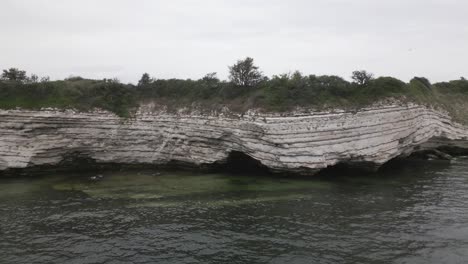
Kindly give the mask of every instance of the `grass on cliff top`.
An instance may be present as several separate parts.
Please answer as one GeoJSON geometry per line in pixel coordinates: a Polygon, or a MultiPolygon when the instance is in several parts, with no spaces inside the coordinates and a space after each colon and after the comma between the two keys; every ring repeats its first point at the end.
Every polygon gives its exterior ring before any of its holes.
{"type": "Polygon", "coordinates": [[[408,83],[389,77],[379,77],[361,85],[349,82],[337,76],[320,76],[312,75],[306,76],[296,73],[291,75],[281,75],[266,79],[253,87],[242,87],[215,78],[195,80],[182,80],[178,79],[158,80],[142,85],[123,84],[113,80],[93,80],[78,78],[56,81],[29,83],[10,81],[0,81],[0,108],[5,109],[19,108],[36,109],[51,107],[62,109],[73,108],[82,111],[88,111],[99,108],[113,112],[122,117],[130,117],[140,104],[146,102],[153,102],[174,111],[183,107],[195,107],[209,111],[218,110],[226,106],[233,112],[242,112],[253,108],[268,111],[284,112],[299,107],[322,109],[333,108],[358,109],[386,99],[396,99],[445,109],[458,121],[468,124],[468,81],[464,79],[441,83],[431,84],[427,79],[415,77],[408,83]]]}
{"type": "Polygon", "coordinates": [[[98,108],[110,111],[122,117],[128,117],[133,109],[137,106],[137,100],[135,91],[128,86],[114,81],[104,80],[87,80],[81,79],[77,81],[68,80],[34,83],[26,83],[10,81],[0,81],[0,108],[7,109],[19,108],[30,109],[52,108],[67,109],[76,109],[82,111],[90,111],[98,108]]]}

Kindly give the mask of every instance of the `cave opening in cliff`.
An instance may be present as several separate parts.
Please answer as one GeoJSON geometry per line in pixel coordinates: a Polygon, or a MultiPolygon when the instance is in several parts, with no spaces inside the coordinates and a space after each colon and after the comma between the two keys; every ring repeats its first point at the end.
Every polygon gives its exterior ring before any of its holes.
{"type": "Polygon", "coordinates": [[[269,174],[271,173],[269,169],[259,161],[246,154],[242,152],[237,151],[233,151],[229,153],[229,154],[225,162],[221,164],[219,164],[218,169],[226,172],[233,173],[252,173],[269,174]]]}

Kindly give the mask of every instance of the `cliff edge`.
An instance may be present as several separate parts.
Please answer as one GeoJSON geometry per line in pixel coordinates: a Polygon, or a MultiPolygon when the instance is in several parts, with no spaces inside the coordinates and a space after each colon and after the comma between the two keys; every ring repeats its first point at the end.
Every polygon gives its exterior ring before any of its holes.
{"type": "Polygon", "coordinates": [[[416,151],[446,147],[468,148],[468,127],[452,121],[448,114],[416,104],[394,104],[364,108],[356,112],[348,111],[318,112],[306,111],[277,114],[264,114],[252,111],[242,115],[217,113],[212,114],[153,112],[143,106],[133,118],[125,119],[107,111],[83,112],[51,110],[0,110],[0,171],[46,165],[58,165],[67,157],[85,157],[98,163],[106,163],[154,165],[165,165],[173,162],[190,164],[196,166],[208,166],[225,162],[231,154],[241,152],[258,161],[272,171],[311,174],[333,165],[344,164],[374,169],[394,158],[409,155],[416,151]]]}

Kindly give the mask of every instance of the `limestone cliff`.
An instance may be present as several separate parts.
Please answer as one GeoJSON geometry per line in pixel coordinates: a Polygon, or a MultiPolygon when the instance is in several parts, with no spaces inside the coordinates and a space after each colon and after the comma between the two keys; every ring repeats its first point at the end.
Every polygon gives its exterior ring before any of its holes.
{"type": "Polygon", "coordinates": [[[243,115],[227,114],[168,113],[163,111],[150,111],[143,107],[132,119],[122,119],[108,112],[101,111],[86,113],[52,110],[31,111],[23,110],[0,110],[0,170],[59,164],[63,158],[72,154],[89,158],[98,163],[144,164],[161,165],[171,162],[182,162],[198,166],[221,163],[233,152],[241,152],[259,161],[273,171],[310,174],[324,168],[340,163],[377,167],[398,156],[407,155],[416,150],[446,146],[455,146],[468,149],[468,128],[452,121],[447,114],[421,106],[394,104],[367,108],[355,112],[347,111],[321,112],[306,111],[280,114],[261,114],[253,111],[243,115]]]}

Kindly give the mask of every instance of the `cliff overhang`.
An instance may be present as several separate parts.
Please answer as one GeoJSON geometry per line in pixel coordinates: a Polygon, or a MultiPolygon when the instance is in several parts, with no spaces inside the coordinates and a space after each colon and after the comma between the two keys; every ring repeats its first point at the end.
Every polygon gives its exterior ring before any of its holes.
{"type": "Polygon", "coordinates": [[[274,172],[312,175],[319,171],[339,164],[366,169],[375,170],[392,159],[430,150],[455,150],[463,154],[468,148],[468,128],[453,121],[447,113],[420,105],[394,103],[365,108],[355,111],[338,110],[330,111],[319,111],[303,110],[285,113],[264,113],[252,111],[242,114],[237,114],[226,111],[211,114],[183,111],[171,113],[149,107],[142,107],[134,117],[125,119],[104,111],[84,112],[44,109],[39,111],[23,110],[0,110],[0,171],[12,171],[38,167],[52,167],[76,160],[87,160],[97,164],[123,164],[135,166],[190,166],[199,168],[229,164],[233,170],[232,158],[237,156],[235,167],[257,166],[274,172]]]}

